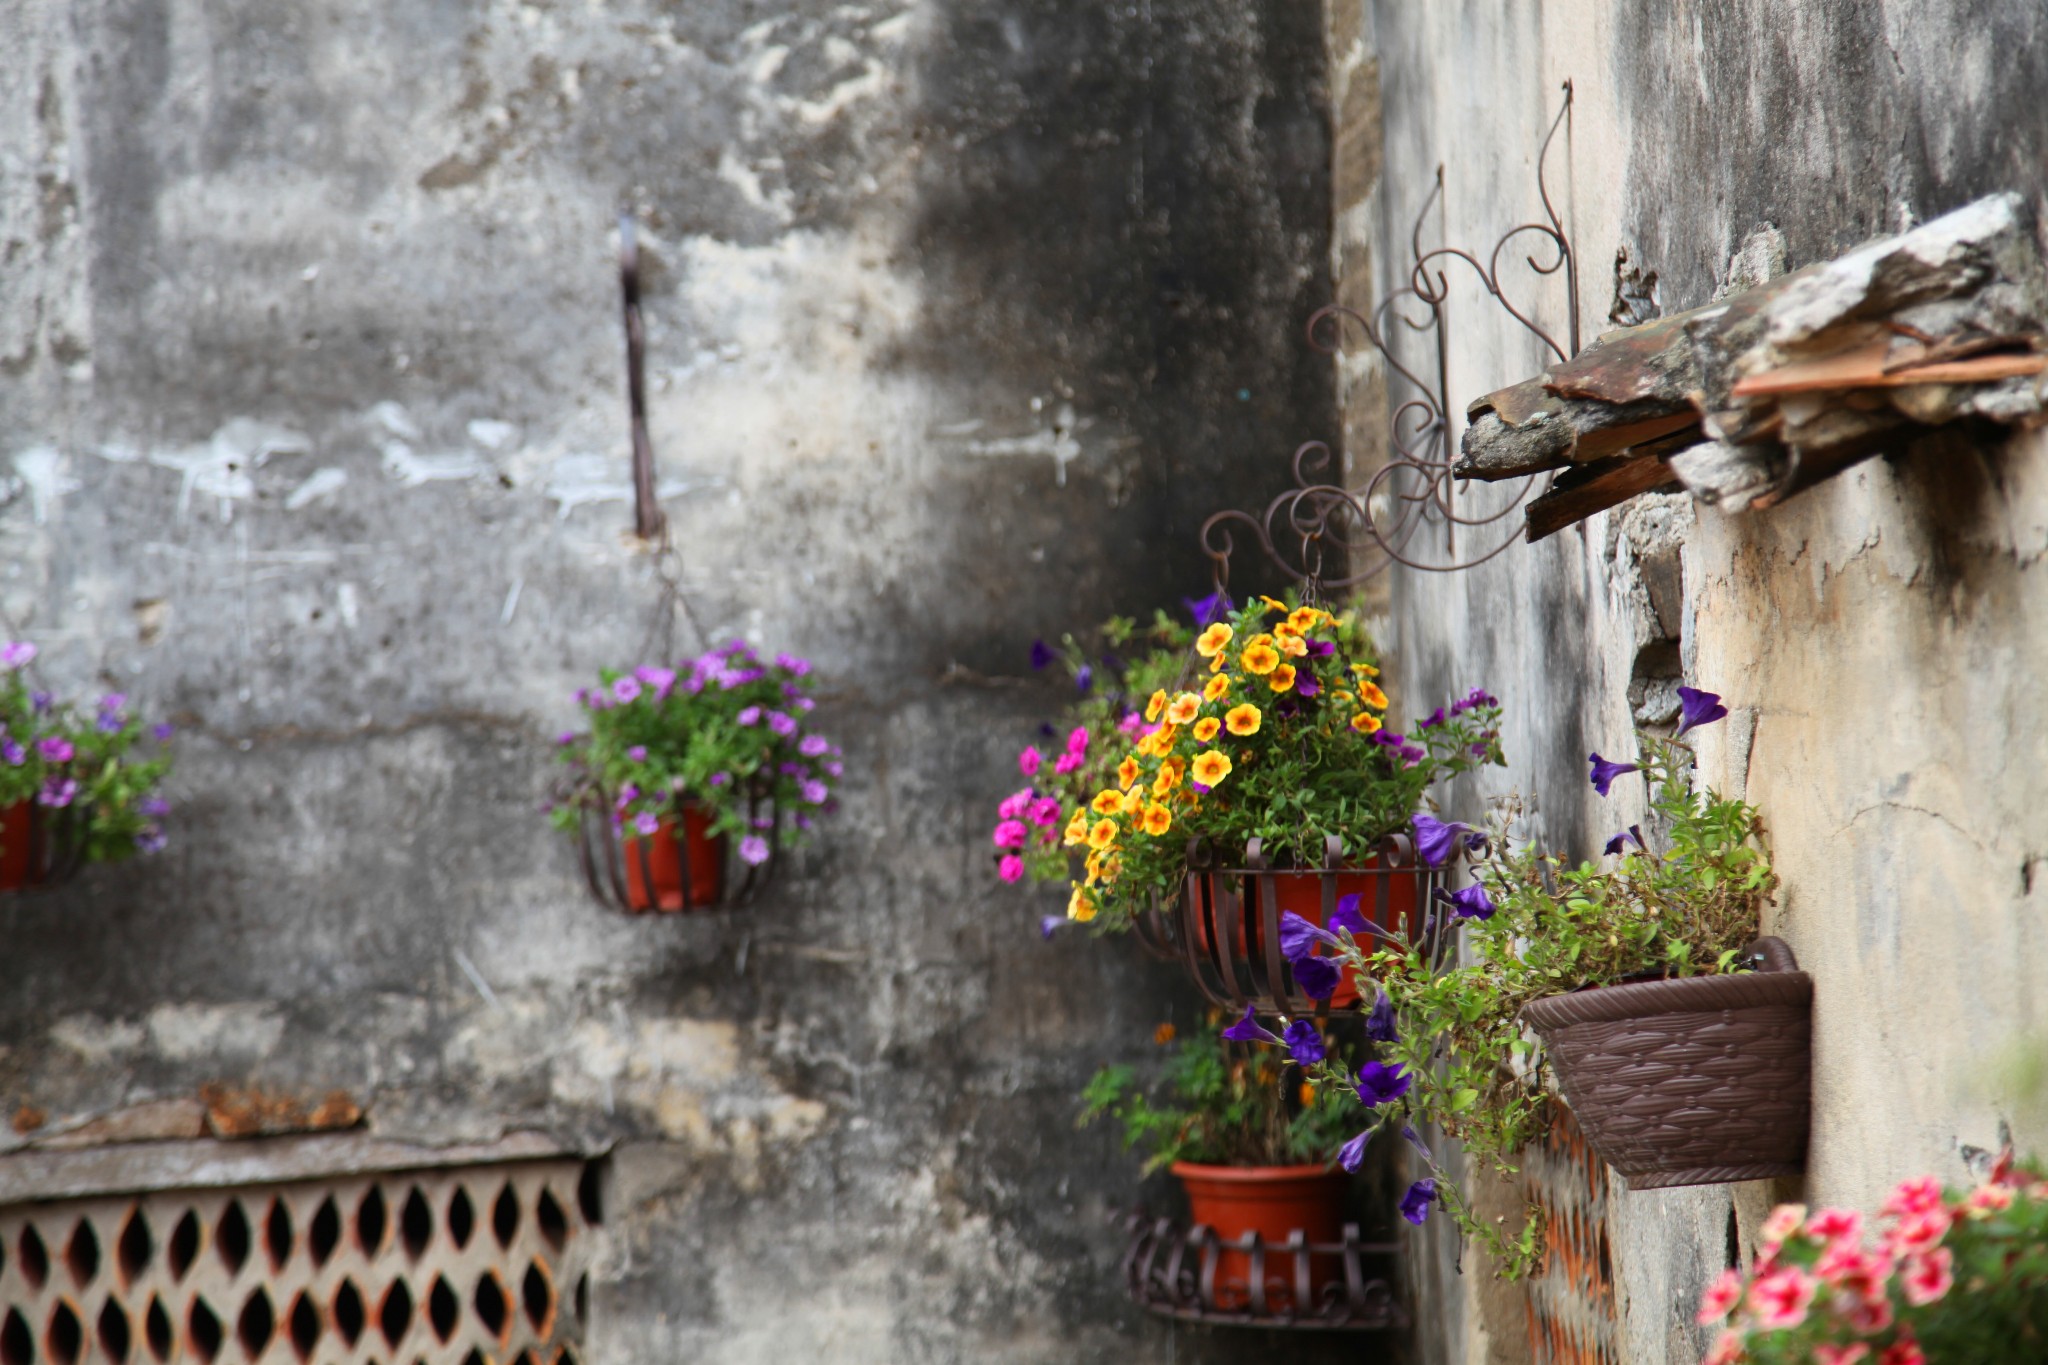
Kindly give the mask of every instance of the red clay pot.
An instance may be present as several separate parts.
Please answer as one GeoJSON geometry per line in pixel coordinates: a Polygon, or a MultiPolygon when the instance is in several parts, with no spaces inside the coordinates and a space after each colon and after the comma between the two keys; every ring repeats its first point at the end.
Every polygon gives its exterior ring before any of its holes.
{"type": "MultiPolygon", "coordinates": [[[[1294,1230],[1300,1229],[1309,1243],[1334,1243],[1342,1240],[1342,1201],[1348,1176],[1320,1165],[1237,1167],[1177,1162],[1170,1168],[1187,1192],[1193,1223],[1208,1225],[1225,1244],[1240,1240],[1246,1232],[1257,1232],[1268,1250],[1265,1263],[1266,1303],[1269,1314],[1298,1311],[1294,1301],[1295,1257],[1282,1251],[1294,1230]]],[[[1250,1304],[1250,1255],[1244,1250],[1221,1249],[1216,1270],[1215,1298],[1218,1309],[1239,1310],[1250,1304]]],[[[1311,1256],[1311,1293],[1319,1300],[1323,1287],[1342,1277],[1340,1255],[1311,1256]]]]}
{"type": "Polygon", "coordinates": [[[0,892],[16,891],[33,884],[34,864],[31,825],[31,806],[27,800],[0,809],[0,892]]]}
{"type": "MultiPolygon", "coordinates": [[[[1336,876],[1336,896],[1358,895],[1361,914],[1374,921],[1381,918],[1376,899],[1377,883],[1389,880],[1386,919],[1400,936],[1413,935],[1417,914],[1417,879],[1414,868],[1401,868],[1386,879],[1372,872],[1377,857],[1364,858],[1357,871],[1340,871],[1336,876]]],[[[1319,927],[1324,927],[1321,873],[1301,870],[1278,870],[1258,875],[1271,877],[1276,914],[1291,911],[1319,927]]],[[[1353,972],[1346,972],[1330,1000],[1332,1008],[1347,1008],[1359,1000],[1353,972]]],[[[1205,917],[1196,917],[1196,946],[1213,957],[1212,941],[1205,917]]],[[[1242,918],[1233,915],[1231,936],[1236,953],[1245,956],[1242,918]]],[[[1222,907],[1215,883],[1216,874],[1203,874],[1210,887],[1211,905],[1222,907]]],[[[1243,879],[1245,894],[1257,894],[1255,877],[1243,879]]],[[[1325,944],[1315,946],[1316,956],[1335,955],[1325,944]]]]}
{"type": "MultiPolygon", "coordinates": [[[[664,818],[653,836],[644,838],[632,834],[623,839],[622,855],[625,867],[628,906],[636,912],[658,909],[666,913],[684,910],[683,860],[679,858],[674,819],[664,818]]],[[[723,890],[724,838],[710,835],[710,814],[690,805],[683,809],[681,847],[687,853],[689,909],[700,910],[717,907],[723,890]]]]}

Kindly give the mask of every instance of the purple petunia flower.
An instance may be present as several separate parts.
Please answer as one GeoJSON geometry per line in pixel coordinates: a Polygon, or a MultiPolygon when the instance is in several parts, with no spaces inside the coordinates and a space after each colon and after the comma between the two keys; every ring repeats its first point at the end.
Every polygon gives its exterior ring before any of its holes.
{"type": "Polygon", "coordinates": [[[1314,674],[1303,671],[1298,674],[1294,692],[1295,696],[1305,699],[1312,699],[1320,694],[1320,684],[1314,674]]]}
{"type": "Polygon", "coordinates": [[[1074,680],[1078,691],[1084,694],[1091,690],[1093,678],[1093,669],[1091,665],[1083,663],[1076,671],[1074,680]]]}
{"type": "Polygon", "coordinates": [[[1489,707],[1498,705],[1498,700],[1480,688],[1476,688],[1469,694],[1451,705],[1450,714],[1454,716],[1484,706],[1489,707]]]}
{"type": "Polygon", "coordinates": [[[1475,883],[1454,893],[1447,893],[1439,889],[1436,893],[1437,898],[1451,906],[1456,917],[1463,919],[1489,920],[1498,909],[1481,884],[1475,883]]]}
{"type": "Polygon", "coordinates": [[[1379,1042],[1394,1043],[1399,1041],[1391,997],[1381,989],[1367,1017],[1364,1030],[1368,1039],[1379,1042]]]}
{"type": "Polygon", "coordinates": [[[808,735],[798,745],[799,753],[806,757],[818,757],[826,753],[830,747],[829,741],[820,735],[808,735]]]}
{"type": "Polygon", "coordinates": [[[112,713],[118,713],[125,705],[127,699],[124,693],[109,693],[102,696],[98,704],[98,709],[103,712],[112,713]]]}
{"type": "Polygon", "coordinates": [[[814,827],[815,822],[806,815],[799,813],[793,817],[795,825],[799,830],[808,831],[814,827]]]}
{"type": "Polygon", "coordinates": [[[1357,1135],[1345,1143],[1339,1150],[1338,1160],[1343,1169],[1349,1172],[1356,1172],[1362,1163],[1370,1140],[1377,1130],[1376,1126],[1357,1135]]]}
{"type": "Polygon", "coordinates": [[[1277,1044],[1283,1041],[1279,1036],[1257,1024],[1254,1008],[1248,1004],[1239,1022],[1221,1030],[1221,1036],[1228,1040],[1242,1042],[1262,1041],[1277,1044]]]}
{"type": "Polygon", "coordinates": [[[651,812],[642,811],[634,819],[634,824],[639,833],[644,836],[652,836],[658,831],[660,822],[657,816],[651,812]]]}
{"type": "Polygon", "coordinates": [[[1031,644],[1029,654],[1030,667],[1034,670],[1042,670],[1050,665],[1056,657],[1055,652],[1041,639],[1034,639],[1031,644]]]}
{"type": "Polygon", "coordinates": [[[52,736],[39,740],[35,748],[44,760],[51,762],[66,762],[74,757],[75,750],[70,742],[60,737],[52,736]]]}
{"type": "Polygon", "coordinates": [[[1335,935],[1318,927],[1304,917],[1292,911],[1282,911],[1278,937],[1283,954],[1291,962],[1297,962],[1313,955],[1318,942],[1323,942],[1341,950],[1343,944],[1335,935]]]}
{"type": "Polygon", "coordinates": [[[801,783],[800,794],[803,801],[813,805],[822,805],[829,797],[829,790],[825,783],[819,780],[813,779],[801,783]]]}
{"type": "Polygon", "coordinates": [[[767,861],[770,853],[768,842],[759,835],[749,834],[740,841],[739,850],[740,857],[748,864],[757,866],[767,861]]]}
{"type": "Polygon", "coordinates": [[[1376,1108],[1400,1098],[1409,1088],[1411,1079],[1399,1064],[1390,1066],[1376,1060],[1366,1062],[1359,1067],[1355,1077],[1355,1086],[1359,1099],[1369,1108],[1376,1108]]]}
{"type": "Polygon", "coordinates": [[[69,806],[76,797],[78,790],[78,784],[75,779],[66,778],[61,780],[52,777],[37,795],[36,800],[41,805],[60,808],[69,806]]]}
{"type": "Polygon", "coordinates": [[[1048,915],[1040,917],[1039,928],[1042,939],[1049,940],[1066,921],[1063,916],[1048,915]]]}
{"type": "Polygon", "coordinates": [[[1634,842],[1639,849],[1647,849],[1642,839],[1639,826],[1632,825],[1626,830],[1617,834],[1607,841],[1603,850],[1606,855],[1615,855],[1623,853],[1628,842],[1634,842]]]}
{"type": "Polygon", "coordinates": [[[1439,705],[1431,715],[1416,723],[1414,728],[1418,730],[1430,728],[1442,724],[1445,719],[1445,709],[1439,705]]]}
{"type": "Polygon", "coordinates": [[[636,784],[629,782],[623,785],[615,800],[615,807],[622,810],[625,806],[640,796],[640,790],[636,784]]]}
{"type": "Polygon", "coordinates": [[[1437,1197],[1434,1179],[1424,1178],[1413,1183],[1401,1200],[1399,1206],[1402,1217],[1412,1225],[1419,1225],[1423,1223],[1437,1197]]]}
{"type": "Polygon", "coordinates": [[[1310,1020],[1297,1020],[1288,1026],[1283,1036],[1296,1063],[1304,1067],[1311,1066],[1325,1057],[1326,1049],[1319,1029],[1310,1020]]]}
{"type": "Polygon", "coordinates": [[[759,723],[762,715],[762,708],[757,705],[747,707],[738,712],[735,718],[738,724],[744,727],[750,727],[759,723]]]}
{"type": "Polygon", "coordinates": [[[159,826],[151,824],[143,827],[135,836],[134,841],[137,849],[145,853],[158,853],[167,845],[167,837],[159,826]]]}
{"type": "Polygon", "coordinates": [[[24,747],[10,737],[0,737],[0,758],[13,766],[20,766],[26,761],[27,753],[24,747]]]}
{"type": "Polygon", "coordinates": [[[1461,834],[1465,835],[1468,848],[1476,845],[1477,836],[1471,834],[1472,827],[1462,822],[1443,822],[1424,812],[1418,812],[1411,818],[1418,855],[1428,867],[1441,867],[1452,855],[1461,834]]]}
{"type": "Polygon", "coordinates": [[[1198,781],[1191,781],[1190,785],[1197,794],[1206,795],[1212,792],[1213,788],[1198,781]]]}
{"type": "Polygon", "coordinates": [[[667,698],[673,687],[677,676],[673,670],[652,666],[643,665],[635,669],[634,676],[642,683],[653,689],[656,700],[667,698]]]}
{"type": "Polygon", "coordinates": [[[1691,729],[1723,719],[1729,714],[1719,695],[1680,685],[1677,691],[1681,704],[1681,723],[1674,737],[1683,735],[1691,729]]]}
{"type": "Polygon", "coordinates": [[[715,788],[726,785],[730,778],[728,773],[720,771],[711,774],[707,780],[709,786],[715,788]]]}
{"type": "Polygon", "coordinates": [[[175,733],[175,726],[165,721],[152,727],[152,734],[155,739],[160,742],[168,741],[175,733]]]}
{"type": "Polygon", "coordinates": [[[139,799],[135,805],[138,813],[151,818],[161,818],[169,814],[170,808],[169,803],[159,796],[147,795],[139,799]]]}
{"type": "Polygon", "coordinates": [[[779,711],[768,713],[768,726],[777,735],[785,738],[795,735],[799,728],[799,722],[793,717],[779,711]]]}
{"type": "Polygon", "coordinates": [[[773,828],[774,824],[773,816],[756,816],[751,822],[754,829],[761,830],[767,830],[773,828]]]}
{"type": "Polygon", "coordinates": [[[37,647],[32,643],[23,641],[0,643],[0,665],[12,670],[17,670],[25,666],[36,657],[37,647]]]}
{"type": "Polygon", "coordinates": [[[1315,658],[1328,658],[1333,656],[1336,652],[1337,647],[1335,642],[1330,640],[1312,640],[1307,642],[1306,657],[1315,658]]]}
{"type": "Polygon", "coordinates": [[[31,703],[34,710],[38,713],[47,713],[52,707],[54,703],[54,695],[45,690],[36,690],[31,692],[31,703]]]}
{"type": "Polygon", "coordinates": [[[635,745],[626,750],[626,757],[631,761],[637,763],[644,763],[647,758],[647,750],[645,746],[635,745]]]}
{"type": "Polygon", "coordinates": [[[1478,741],[1469,745],[1469,752],[1475,758],[1483,758],[1487,755],[1490,745],[1485,741],[1478,741]]]}
{"type": "Polygon", "coordinates": [[[628,703],[636,699],[641,695],[642,689],[640,682],[635,678],[628,676],[616,679],[611,686],[611,691],[614,698],[621,703],[628,703]]]}
{"type": "Polygon", "coordinates": [[[1355,892],[1338,898],[1337,905],[1328,922],[1328,930],[1332,933],[1349,932],[1355,941],[1362,943],[1373,931],[1373,927],[1360,910],[1361,896],[1355,892]]]}
{"type": "Polygon", "coordinates": [[[119,732],[125,727],[125,721],[118,715],[102,711],[95,720],[95,728],[100,732],[106,734],[114,734],[119,732]]]}
{"type": "Polygon", "coordinates": [[[1601,797],[1609,796],[1612,783],[1619,777],[1639,770],[1638,765],[1617,763],[1602,758],[1598,753],[1588,755],[1591,766],[1590,778],[1592,786],[1601,797]]]}
{"type": "Polygon", "coordinates": [[[843,775],[844,764],[836,760],[828,760],[820,765],[821,769],[829,776],[836,778],[843,775]]]}
{"type": "Polygon", "coordinates": [[[1310,956],[1294,961],[1292,967],[1295,984],[1308,996],[1315,999],[1328,999],[1335,991],[1340,979],[1340,973],[1337,967],[1324,958],[1310,956]]]}
{"type": "Polygon", "coordinates": [[[1385,747],[1397,749],[1405,745],[1405,736],[1383,728],[1373,733],[1368,737],[1371,742],[1385,747]]]}
{"type": "Polygon", "coordinates": [[[565,746],[575,743],[578,737],[575,731],[565,731],[558,734],[556,743],[561,746],[565,746]]]}
{"type": "Polygon", "coordinates": [[[1192,617],[1194,626],[1199,629],[1220,621],[1233,610],[1234,603],[1224,591],[1218,591],[1208,596],[1200,598],[1183,598],[1183,604],[1192,617]]]}

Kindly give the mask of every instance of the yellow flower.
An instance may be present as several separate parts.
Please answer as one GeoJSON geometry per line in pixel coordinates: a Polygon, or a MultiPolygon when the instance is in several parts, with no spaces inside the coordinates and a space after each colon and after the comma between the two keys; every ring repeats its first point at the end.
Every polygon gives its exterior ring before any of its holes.
{"type": "Polygon", "coordinates": [[[1226,655],[1219,654],[1211,660],[1210,669],[1211,673],[1219,673],[1226,665],[1226,655]]]}
{"type": "Polygon", "coordinates": [[[1117,824],[1112,820],[1105,818],[1096,822],[1088,832],[1087,841],[1090,847],[1100,852],[1113,846],[1118,832],[1117,824]]]}
{"type": "Polygon", "coordinates": [[[1080,922],[1088,922],[1096,916],[1097,908],[1094,901],[1081,886],[1075,885],[1067,909],[1068,919],[1080,922]]]}
{"type": "Polygon", "coordinates": [[[1288,615],[1287,624],[1297,632],[1306,632],[1326,619],[1327,614],[1315,608],[1303,606],[1288,615]]]}
{"type": "Polygon", "coordinates": [[[1270,674],[1281,662],[1281,654],[1269,643],[1259,644],[1255,643],[1247,648],[1241,656],[1240,662],[1247,672],[1258,675],[1270,674]]]}
{"type": "Polygon", "coordinates": [[[1087,833],[1087,808],[1076,808],[1065,830],[1064,837],[1066,846],[1079,845],[1085,841],[1087,833]]]}
{"type": "Polygon", "coordinates": [[[1156,1045],[1164,1046],[1173,1042],[1176,1036],[1176,1031],[1173,1024],[1168,1022],[1159,1024],[1155,1029],[1153,1039],[1156,1045]]]}
{"type": "Polygon", "coordinates": [[[1192,769],[1193,779],[1202,785],[1213,788],[1220,784],[1230,773],[1232,766],[1229,759],[1218,750],[1209,749],[1196,756],[1192,769]]]}
{"type": "Polygon", "coordinates": [[[1293,688],[1298,673],[1293,665],[1283,663],[1268,679],[1268,686],[1273,692],[1280,693],[1288,691],[1293,688]]]}
{"type": "Polygon", "coordinates": [[[1120,764],[1117,770],[1120,784],[1124,788],[1128,789],[1137,779],[1141,771],[1141,767],[1135,756],[1127,756],[1120,764]]]}
{"type": "Polygon", "coordinates": [[[1209,626],[1196,641],[1196,650],[1201,657],[1208,658],[1217,657],[1233,637],[1234,632],[1231,626],[1220,621],[1209,626]]]}
{"type": "Polygon", "coordinates": [[[1128,815],[1137,813],[1142,807],[1144,803],[1144,790],[1143,786],[1137,786],[1125,793],[1121,806],[1121,812],[1128,815]]]}
{"type": "Polygon", "coordinates": [[[1185,725],[1192,721],[1199,712],[1202,699],[1192,692],[1183,692],[1176,696],[1166,710],[1167,721],[1176,726],[1185,725]]]}
{"type": "Polygon", "coordinates": [[[1376,709],[1385,710],[1388,704],[1388,700],[1384,692],[1374,683],[1366,681],[1359,684],[1358,695],[1362,704],[1376,709]]]}
{"type": "Polygon", "coordinates": [[[1168,694],[1163,690],[1156,690],[1148,700],[1144,714],[1147,722],[1157,722],[1168,701],[1168,694]]]}
{"type": "Polygon", "coordinates": [[[1164,835],[1170,829],[1172,822],[1171,814],[1164,806],[1155,803],[1147,807],[1143,816],[1143,829],[1148,835],[1157,836],[1164,835]]]}
{"type": "Polygon", "coordinates": [[[1193,728],[1193,735],[1197,742],[1206,743],[1213,739],[1222,727],[1222,722],[1214,717],[1206,717],[1199,721],[1193,728]]]}
{"type": "Polygon", "coordinates": [[[1315,1088],[1312,1082],[1305,1080],[1301,1083],[1299,1090],[1299,1101],[1304,1108],[1311,1107],[1315,1101],[1315,1088]]]}
{"type": "Polygon", "coordinates": [[[1098,814],[1105,815],[1114,814],[1121,808],[1122,796],[1119,789],[1105,788],[1096,794],[1091,803],[1092,809],[1098,814]]]}
{"type": "MultiPolygon", "coordinates": [[[[1257,707],[1249,703],[1244,703],[1226,713],[1225,722],[1231,734],[1242,737],[1256,734],[1260,729],[1262,714],[1257,707]]],[[[1204,779],[1206,785],[1215,785],[1208,782],[1204,779]]]]}
{"type": "Polygon", "coordinates": [[[1378,731],[1383,727],[1380,720],[1368,712],[1361,712],[1351,717],[1350,726],[1356,732],[1368,735],[1378,731]]]}
{"type": "Polygon", "coordinates": [[[1261,595],[1260,600],[1268,609],[1285,612],[1289,610],[1286,604],[1269,596],[1261,595]]]}
{"type": "Polygon", "coordinates": [[[1354,663],[1350,667],[1352,673],[1363,678],[1376,678],[1379,674],[1379,670],[1370,664],[1354,663]]]}
{"type": "Polygon", "coordinates": [[[1178,785],[1181,778],[1181,770],[1176,762],[1162,766],[1151,785],[1151,789],[1155,796],[1165,797],[1178,785]]]}
{"type": "Polygon", "coordinates": [[[1284,634],[1278,636],[1276,642],[1281,652],[1290,657],[1300,658],[1306,655],[1308,647],[1306,640],[1298,634],[1284,634]]]}
{"type": "Polygon", "coordinates": [[[1214,701],[1226,694],[1229,690],[1231,683],[1230,677],[1220,674],[1211,678],[1204,688],[1203,697],[1204,701],[1214,701]]]}

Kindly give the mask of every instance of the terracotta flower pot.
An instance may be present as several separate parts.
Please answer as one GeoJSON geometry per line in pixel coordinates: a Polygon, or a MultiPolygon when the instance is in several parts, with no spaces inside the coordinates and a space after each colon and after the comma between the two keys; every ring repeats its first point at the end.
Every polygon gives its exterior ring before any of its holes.
{"type": "Polygon", "coordinates": [[[85,812],[79,804],[55,810],[24,801],[0,809],[0,894],[37,891],[65,882],[79,871],[85,860],[85,812]]]}
{"type": "Polygon", "coordinates": [[[32,884],[35,860],[32,827],[32,808],[29,802],[23,801],[0,809],[0,892],[16,891],[32,884]]]}
{"type": "Polygon", "coordinates": [[[1544,997],[1524,1007],[1523,1018],[1543,1036],[1563,1095],[1593,1148],[1637,1190],[1797,1175],[1804,1170],[1810,1120],[1812,982],[1782,940],[1765,937],[1750,948],[1763,959],[1763,970],[1749,973],[1646,981],[1544,997]]]}
{"type": "MultiPolygon", "coordinates": [[[[1208,1226],[1227,1247],[1254,1231],[1266,1248],[1264,1272],[1268,1313],[1304,1312],[1314,1304],[1295,1304],[1295,1257],[1283,1250],[1296,1229],[1311,1243],[1336,1243],[1342,1240],[1342,1202],[1348,1176],[1320,1165],[1237,1167],[1175,1162],[1171,1169],[1187,1191],[1193,1223],[1208,1226]]],[[[1247,1250],[1220,1249],[1215,1270],[1214,1302],[1218,1309],[1240,1310],[1251,1302],[1251,1256],[1247,1250]]],[[[1341,1257],[1333,1253],[1311,1256],[1311,1300],[1320,1300],[1323,1288],[1341,1278],[1341,1257]]]]}
{"type": "Polygon", "coordinates": [[[685,806],[679,836],[674,819],[664,818],[652,837],[629,835],[621,842],[628,905],[635,913],[655,909],[665,912],[711,909],[719,904],[723,887],[725,839],[710,834],[710,815],[696,806],[685,806]],[[685,864],[688,875],[687,907],[684,892],[685,864]]]}
{"type": "MultiPolygon", "coordinates": [[[[1195,942],[1201,953],[1215,958],[1214,937],[1209,928],[1210,915],[1227,922],[1233,950],[1240,959],[1246,956],[1244,911],[1236,899],[1239,892],[1260,897],[1255,903],[1256,929],[1263,940],[1267,899],[1257,883],[1269,885],[1273,918],[1290,911],[1320,928],[1325,926],[1322,871],[1277,870],[1244,877],[1214,873],[1200,874],[1201,890],[1189,892],[1205,897],[1212,914],[1192,915],[1195,942]]],[[[1418,910],[1418,882],[1412,868],[1379,874],[1376,856],[1368,856],[1350,869],[1334,873],[1335,901],[1356,894],[1361,912],[1368,920],[1385,925],[1403,938],[1414,933],[1418,910]],[[1376,897],[1383,883],[1388,896],[1383,911],[1376,897]]],[[[1346,972],[1330,999],[1331,1008],[1342,1009],[1355,1005],[1360,997],[1351,972],[1346,972]]],[[[1315,950],[1317,956],[1333,956],[1335,951],[1320,943],[1315,950]]]]}

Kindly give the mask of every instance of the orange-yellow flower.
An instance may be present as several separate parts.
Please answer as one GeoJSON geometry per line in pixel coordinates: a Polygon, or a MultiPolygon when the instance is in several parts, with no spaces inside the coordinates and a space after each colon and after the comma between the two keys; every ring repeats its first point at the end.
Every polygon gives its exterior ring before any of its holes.
{"type": "Polygon", "coordinates": [[[1289,610],[1285,603],[1268,596],[1262,594],[1259,599],[1267,609],[1285,612],[1289,610]]]}
{"type": "Polygon", "coordinates": [[[1219,673],[1226,665],[1226,656],[1220,653],[1210,661],[1210,671],[1213,673],[1219,673]]]}
{"type": "Polygon", "coordinates": [[[1222,727],[1222,722],[1214,717],[1205,717],[1194,726],[1192,732],[1197,742],[1206,743],[1213,739],[1222,727]]]}
{"type": "Polygon", "coordinates": [[[1296,682],[1297,671],[1292,664],[1283,664],[1268,677],[1268,686],[1274,692],[1279,693],[1291,690],[1296,682]]]}
{"type": "Polygon", "coordinates": [[[1068,918],[1080,922],[1087,922],[1095,917],[1097,909],[1094,901],[1081,886],[1075,885],[1067,909],[1068,918]]]}
{"type": "Polygon", "coordinates": [[[1088,825],[1086,808],[1076,808],[1064,832],[1064,839],[1067,846],[1079,845],[1085,841],[1088,825]]]}
{"type": "Polygon", "coordinates": [[[1171,827],[1172,817],[1169,811],[1162,805],[1154,803],[1148,806],[1143,815],[1143,829],[1148,835],[1157,836],[1164,835],[1171,827]]]}
{"type": "Polygon", "coordinates": [[[1215,749],[1209,749],[1196,756],[1191,770],[1193,779],[1205,787],[1215,788],[1231,773],[1232,766],[1227,756],[1215,749]]]}
{"type": "Polygon", "coordinates": [[[1297,632],[1306,632],[1326,619],[1327,614],[1315,608],[1303,606],[1290,613],[1286,623],[1297,632]]]}
{"type": "Polygon", "coordinates": [[[1369,735],[1383,728],[1380,719],[1367,712],[1361,712],[1351,717],[1350,728],[1359,733],[1369,735]]]}
{"type": "Polygon", "coordinates": [[[1120,809],[1123,814],[1135,814],[1141,809],[1144,803],[1144,787],[1137,786],[1125,792],[1120,809]]]}
{"type": "Polygon", "coordinates": [[[1105,815],[1114,814],[1121,808],[1122,796],[1119,789],[1105,788],[1096,794],[1091,803],[1092,809],[1098,814],[1105,815]]]}
{"type": "Polygon", "coordinates": [[[1302,657],[1306,655],[1308,646],[1305,638],[1297,632],[1285,631],[1284,627],[1275,633],[1275,643],[1282,654],[1288,657],[1302,657]]]}
{"type": "Polygon", "coordinates": [[[1240,661],[1246,672],[1258,675],[1270,674],[1281,662],[1281,656],[1271,643],[1253,643],[1241,654],[1240,661]]]}
{"type": "Polygon", "coordinates": [[[1168,694],[1163,690],[1156,690],[1148,700],[1144,714],[1147,722],[1156,722],[1168,703],[1168,694]]]}
{"type": "MultiPolygon", "coordinates": [[[[1259,731],[1262,719],[1262,713],[1257,707],[1249,703],[1244,703],[1226,713],[1224,721],[1231,734],[1241,737],[1253,735],[1259,731]]],[[[1204,779],[1206,785],[1214,785],[1204,779]]]]}
{"type": "Polygon", "coordinates": [[[1156,1026],[1153,1036],[1155,1044],[1162,1046],[1172,1043],[1177,1035],[1173,1024],[1166,1022],[1156,1026]]]}
{"type": "Polygon", "coordinates": [[[1176,760],[1163,765],[1151,784],[1151,788],[1155,796],[1163,797],[1171,793],[1181,780],[1181,767],[1176,760]]]}
{"type": "Polygon", "coordinates": [[[1088,845],[1099,852],[1109,848],[1114,844],[1118,830],[1116,823],[1112,820],[1106,818],[1097,821],[1089,831],[1087,838],[1088,845]]]}
{"type": "Polygon", "coordinates": [[[1214,701],[1226,694],[1229,690],[1231,681],[1228,675],[1219,674],[1210,679],[1203,690],[1203,697],[1205,701],[1214,701]]]}
{"type": "Polygon", "coordinates": [[[1315,1101],[1315,1088],[1313,1083],[1305,1080],[1301,1084],[1299,1088],[1299,1102],[1305,1108],[1312,1106],[1315,1101]]]}
{"type": "Polygon", "coordinates": [[[1177,695],[1168,706],[1165,713],[1168,721],[1175,726],[1186,725],[1198,715],[1202,698],[1191,692],[1184,692],[1177,695]]]}
{"type": "Polygon", "coordinates": [[[1127,789],[1136,781],[1142,769],[1135,756],[1128,756],[1120,763],[1117,771],[1120,785],[1127,789]]]}
{"type": "Polygon", "coordinates": [[[1383,710],[1388,706],[1388,700],[1384,692],[1374,683],[1362,680],[1357,689],[1361,704],[1383,710]]]}
{"type": "Polygon", "coordinates": [[[1379,674],[1379,670],[1370,664],[1360,663],[1354,663],[1350,667],[1352,673],[1362,678],[1376,678],[1379,674]]]}
{"type": "Polygon", "coordinates": [[[1208,658],[1217,657],[1233,637],[1234,632],[1232,627],[1226,623],[1218,622],[1209,626],[1196,641],[1196,650],[1201,657],[1208,658]]]}

